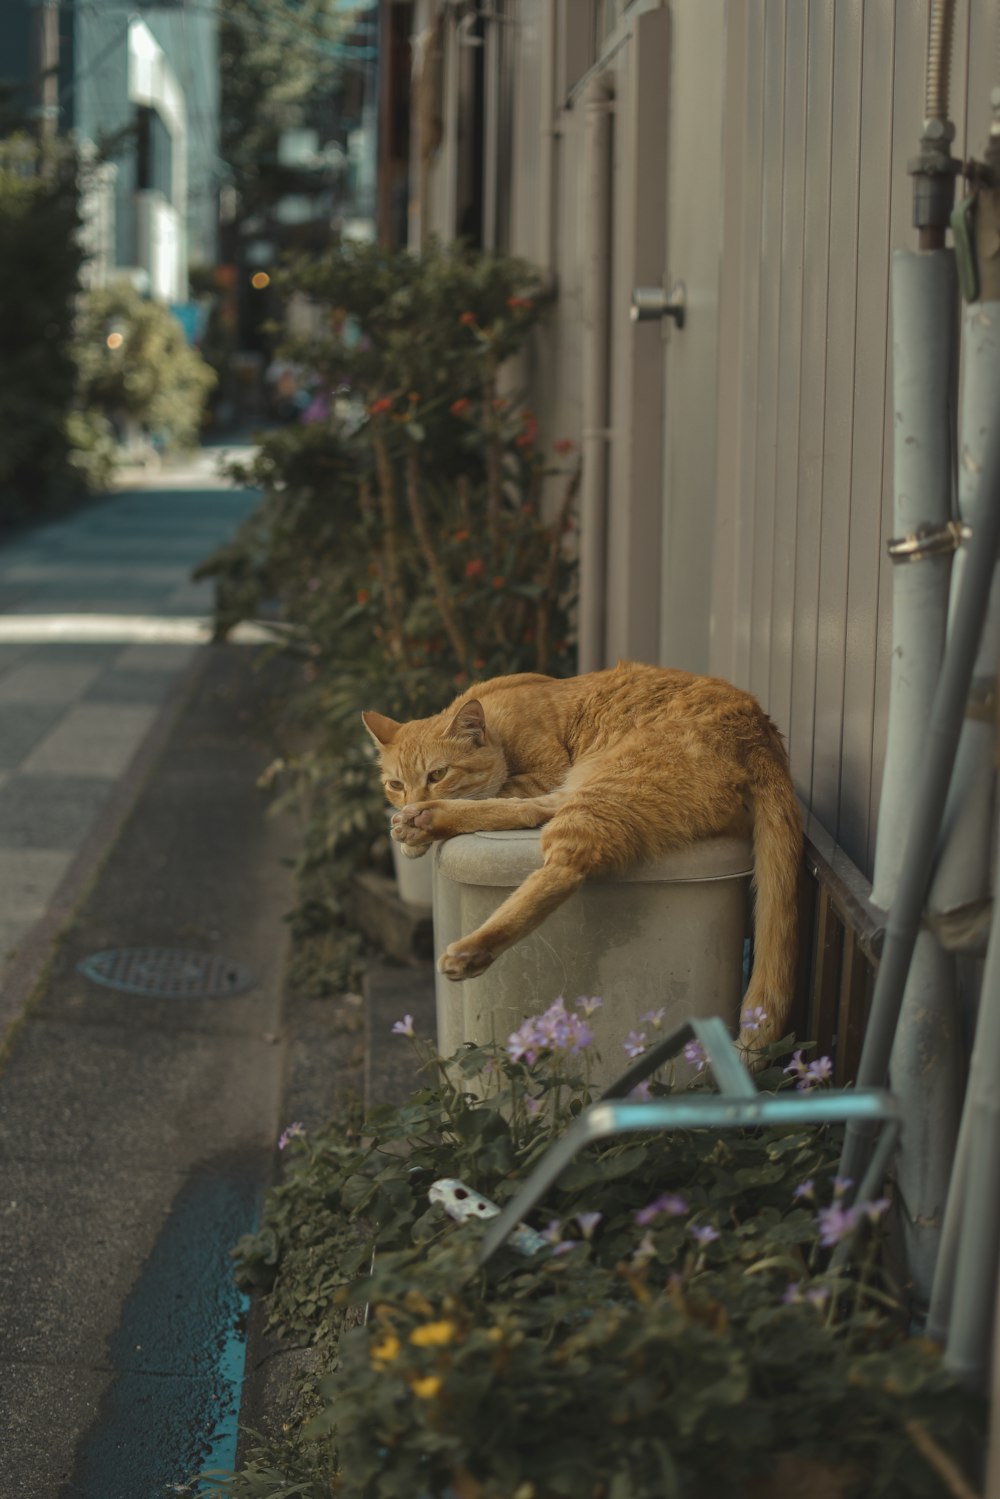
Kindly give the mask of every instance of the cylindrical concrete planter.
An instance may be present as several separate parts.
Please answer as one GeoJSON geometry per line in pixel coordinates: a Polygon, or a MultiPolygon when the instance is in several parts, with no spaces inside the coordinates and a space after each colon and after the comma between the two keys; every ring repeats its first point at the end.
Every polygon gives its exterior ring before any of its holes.
{"type": "Polygon", "coordinates": [[[432,903],[433,870],[431,854],[427,853],[416,859],[406,856],[398,843],[390,839],[395,877],[400,898],[408,904],[429,909],[432,903]]]}
{"type": "MultiPolygon", "coordinates": [[[[456,984],[437,975],[438,1047],[446,1057],[467,1041],[503,1043],[528,1015],[539,1013],[561,994],[570,1008],[578,996],[600,996],[604,1004],[591,1021],[601,1061],[595,1080],[604,1085],[623,1071],[628,1060],[622,1046],[630,1030],[645,1031],[648,1041],[655,1036],[643,1013],[664,1008],[664,1031],[692,1016],[722,1015],[736,1027],[743,988],[743,960],[752,860],[750,841],[736,838],[708,839],[611,878],[589,881],[527,938],[507,951],[480,977],[456,984]]],[[[459,836],[434,847],[434,952],[478,928],[507,895],[541,864],[538,830],[512,830],[459,836]]]]}

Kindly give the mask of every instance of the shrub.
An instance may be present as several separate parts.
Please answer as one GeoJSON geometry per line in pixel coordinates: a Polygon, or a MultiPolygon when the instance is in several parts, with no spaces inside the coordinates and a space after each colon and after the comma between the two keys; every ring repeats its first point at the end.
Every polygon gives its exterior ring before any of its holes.
{"type": "Polygon", "coordinates": [[[80,221],[78,166],[74,153],[62,143],[41,146],[25,135],[0,141],[0,285],[3,289],[3,360],[0,364],[0,518],[26,518],[70,493],[77,481],[69,462],[71,439],[66,426],[77,381],[73,349],[73,321],[82,253],[77,237],[80,221]]]}
{"type": "MultiPolygon", "coordinates": [[[[535,1023],[530,1057],[521,1032],[505,1049],[468,1047],[444,1064],[423,1047],[433,1074],[426,1089],[398,1107],[308,1136],[296,1125],[283,1137],[289,1160],[284,1183],[269,1196],[260,1233],[243,1240],[236,1254],[244,1282],[268,1289],[272,1322],[297,1339],[312,1339],[323,1363],[287,1441],[256,1450],[242,1473],[219,1486],[234,1499],[277,1499],[277,1495],[481,1499],[704,1499],[719,1494],[751,1499],[778,1491],[792,1472],[829,1495],[934,1496],[942,1489],[922,1450],[935,1443],[974,1468],[982,1458],[985,1410],[943,1368],[938,1349],[908,1335],[905,1314],[875,1268],[884,1200],[844,1211],[837,1180],[838,1132],[822,1126],[726,1133],[687,1130],[605,1142],[578,1157],[552,1188],[529,1254],[505,1248],[482,1270],[477,1261],[483,1220],[456,1224],[427,1199],[432,1182],[451,1177],[501,1203],[590,1096],[580,1018],[560,1000],[535,1023]],[[856,1245],[853,1262],[831,1264],[831,1248],[846,1235],[856,1245]]],[[[763,1085],[788,1083],[771,1046],[763,1085]]]]}
{"type": "Polygon", "coordinates": [[[180,324],[168,309],[155,301],[144,299],[128,283],[89,291],[80,299],[76,347],[78,371],[77,401],[81,411],[98,433],[110,428],[123,437],[126,423],[133,423],[151,435],[165,448],[190,446],[197,438],[205,402],[216,377],[201,357],[186,341],[180,324]],[[108,346],[109,335],[116,346],[108,346]]]}
{"type": "MultiPolygon", "coordinates": [[[[579,470],[566,442],[547,455],[540,449],[537,421],[521,399],[500,387],[508,361],[524,347],[541,309],[537,280],[524,262],[433,245],[419,256],[346,243],[319,261],[299,263],[286,274],[285,286],[310,299],[319,332],[288,350],[312,376],[313,401],[303,420],[264,436],[256,460],[236,475],[264,491],[260,507],[232,542],[199,567],[196,576],[216,578],[218,634],[259,613],[277,620],[303,665],[299,718],[313,729],[314,745],[281,766],[286,792],[300,788],[312,809],[305,868],[341,863],[336,879],[385,828],[374,776],[367,795],[344,769],[368,764],[359,713],[370,706],[400,718],[436,712],[475,678],[529,670],[564,675],[575,668],[571,624],[576,570],[569,537],[579,470]],[[543,488],[553,486],[552,516],[543,513],[543,488]]],[[[337,901],[328,885],[321,899],[337,901]]]]}

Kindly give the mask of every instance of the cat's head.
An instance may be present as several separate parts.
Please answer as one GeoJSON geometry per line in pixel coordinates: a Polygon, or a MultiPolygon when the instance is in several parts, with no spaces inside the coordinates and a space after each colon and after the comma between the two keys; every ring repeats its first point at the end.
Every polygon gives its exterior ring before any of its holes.
{"type": "Polygon", "coordinates": [[[496,795],[507,778],[507,765],[501,748],[488,731],[482,706],[475,698],[434,717],[401,724],[377,712],[367,711],[362,714],[363,723],[378,749],[382,779],[388,800],[395,806],[442,798],[478,799],[496,795]]]}

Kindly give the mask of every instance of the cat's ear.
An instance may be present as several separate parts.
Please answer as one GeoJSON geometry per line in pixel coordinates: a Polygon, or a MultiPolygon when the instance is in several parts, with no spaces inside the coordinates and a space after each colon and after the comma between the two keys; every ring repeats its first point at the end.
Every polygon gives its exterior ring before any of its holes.
{"type": "Polygon", "coordinates": [[[379,748],[387,746],[392,742],[401,727],[398,722],[380,713],[369,710],[363,712],[361,716],[365,727],[373,740],[379,748]]]}
{"type": "Polygon", "coordinates": [[[477,700],[471,700],[462,705],[449,726],[449,733],[454,737],[465,739],[476,745],[482,745],[485,740],[485,716],[481,703],[477,700]]]}

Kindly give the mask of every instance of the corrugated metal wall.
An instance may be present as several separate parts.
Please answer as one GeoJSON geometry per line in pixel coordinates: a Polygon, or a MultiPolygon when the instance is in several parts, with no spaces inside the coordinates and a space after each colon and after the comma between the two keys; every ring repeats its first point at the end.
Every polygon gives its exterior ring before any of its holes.
{"type": "MultiPolygon", "coordinates": [[[[916,246],[910,227],[911,187],[905,168],[921,127],[927,6],[910,0],[733,0],[727,10],[727,98],[740,112],[726,121],[720,380],[718,517],[736,539],[717,569],[713,605],[712,669],[751,687],[788,735],[794,774],[803,797],[856,863],[870,872],[885,740],[890,620],[885,542],[891,533],[891,340],[888,322],[889,250],[916,246]]],[[[960,155],[980,152],[987,133],[996,33],[995,0],[958,1],[951,104],[960,155]]]]}

